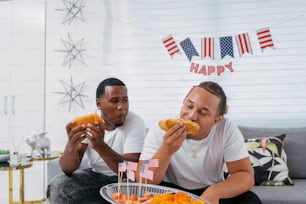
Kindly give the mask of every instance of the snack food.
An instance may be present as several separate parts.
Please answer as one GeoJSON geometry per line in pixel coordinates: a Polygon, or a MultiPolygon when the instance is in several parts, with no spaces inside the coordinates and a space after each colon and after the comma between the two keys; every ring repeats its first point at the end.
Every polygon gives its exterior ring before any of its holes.
{"type": "Polygon", "coordinates": [[[137,197],[137,195],[133,194],[129,196],[125,194],[116,192],[112,194],[112,199],[118,203],[121,204],[140,204],[145,202],[151,199],[152,198],[152,194],[148,192],[146,193],[141,197],[137,197]]]}
{"type": "Polygon", "coordinates": [[[90,114],[79,116],[73,119],[73,127],[77,127],[76,126],[84,124],[87,125],[88,123],[93,124],[94,124],[96,120],[97,121],[102,124],[106,123],[104,121],[98,114],[95,113],[91,114],[90,114]]]}
{"type": "Polygon", "coordinates": [[[189,134],[193,134],[197,133],[199,129],[199,125],[196,123],[190,120],[187,120],[179,118],[180,119],[166,119],[159,121],[159,124],[160,128],[166,131],[172,127],[174,125],[178,123],[182,123],[186,126],[188,135],[189,134]]]}
{"type": "Polygon", "coordinates": [[[176,193],[167,193],[153,196],[153,198],[151,202],[148,203],[153,204],[178,204],[176,203],[185,204],[204,204],[206,203],[202,200],[195,200],[189,195],[188,195],[184,192],[178,192],[176,193]]]}

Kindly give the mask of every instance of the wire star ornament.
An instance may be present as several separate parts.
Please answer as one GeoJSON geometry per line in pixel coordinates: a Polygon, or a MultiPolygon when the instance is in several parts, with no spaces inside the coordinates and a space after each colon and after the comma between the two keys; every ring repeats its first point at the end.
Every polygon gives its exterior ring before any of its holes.
{"type": "Polygon", "coordinates": [[[54,9],[57,10],[66,12],[66,14],[63,21],[63,24],[67,24],[70,26],[73,20],[76,19],[80,20],[80,21],[84,22],[84,17],[82,11],[82,10],[85,6],[85,3],[84,5],[83,0],[62,0],[65,7],[66,8],[58,9],[54,9]]]}
{"type": "Polygon", "coordinates": [[[55,92],[53,93],[64,95],[62,99],[60,100],[59,105],[69,103],[69,112],[70,112],[73,105],[73,104],[77,104],[78,105],[82,108],[84,109],[85,108],[84,104],[82,100],[82,97],[88,97],[88,96],[83,94],[82,92],[84,91],[85,81],[75,85],[71,77],[70,82],[70,83],[60,80],[60,82],[62,85],[65,91],[63,92],[55,92]]]}
{"type": "Polygon", "coordinates": [[[62,64],[64,66],[66,66],[68,63],[69,68],[77,61],[84,65],[84,59],[82,53],[86,50],[82,48],[84,42],[84,38],[83,38],[75,43],[73,41],[71,37],[70,33],[68,33],[68,40],[60,39],[63,44],[65,48],[65,50],[56,50],[54,51],[61,52],[65,52],[66,54],[66,55],[62,64]]]}

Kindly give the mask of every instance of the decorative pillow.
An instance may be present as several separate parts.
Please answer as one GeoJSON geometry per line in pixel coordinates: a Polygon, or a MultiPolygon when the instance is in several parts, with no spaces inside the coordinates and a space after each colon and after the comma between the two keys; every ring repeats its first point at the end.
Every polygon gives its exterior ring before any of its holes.
{"type": "Polygon", "coordinates": [[[289,170],[287,164],[287,156],[284,149],[284,139],[286,135],[284,134],[279,136],[256,138],[248,139],[245,141],[247,146],[253,168],[254,168],[255,180],[255,185],[270,185],[274,186],[293,185],[293,183],[289,175],[289,170]]]}

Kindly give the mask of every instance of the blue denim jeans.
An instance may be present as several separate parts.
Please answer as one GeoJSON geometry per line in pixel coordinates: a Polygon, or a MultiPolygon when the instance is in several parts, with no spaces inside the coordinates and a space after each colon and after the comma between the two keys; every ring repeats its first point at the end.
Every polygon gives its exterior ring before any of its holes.
{"type": "Polygon", "coordinates": [[[76,170],[73,174],[69,175],[64,175],[58,176],[53,179],[48,186],[47,193],[47,199],[48,203],[53,204],[98,204],[109,203],[103,199],[99,192],[101,187],[108,184],[118,182],[117,176],[107,176],[103,174],[95,172],[89,169],[76,170]]]}

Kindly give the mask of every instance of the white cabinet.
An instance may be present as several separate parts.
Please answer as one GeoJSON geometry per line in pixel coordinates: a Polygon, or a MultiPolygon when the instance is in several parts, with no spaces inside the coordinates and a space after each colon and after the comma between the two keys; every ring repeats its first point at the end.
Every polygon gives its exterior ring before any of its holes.
{"type": "Polygon", "coordinates": [[[44,1],[40,0],[24,0],[18,2],[14,1],[0,2],[0,26],[1,28],[0,41],[0,121],[1,135],[0,140],[1,148],[5,148],[10,147],[11,151],[19,146],[21,152],[30,150],[24,140],[28,135],[34,131],[41,131],[44,127],[44,38],[44,1]]]}

